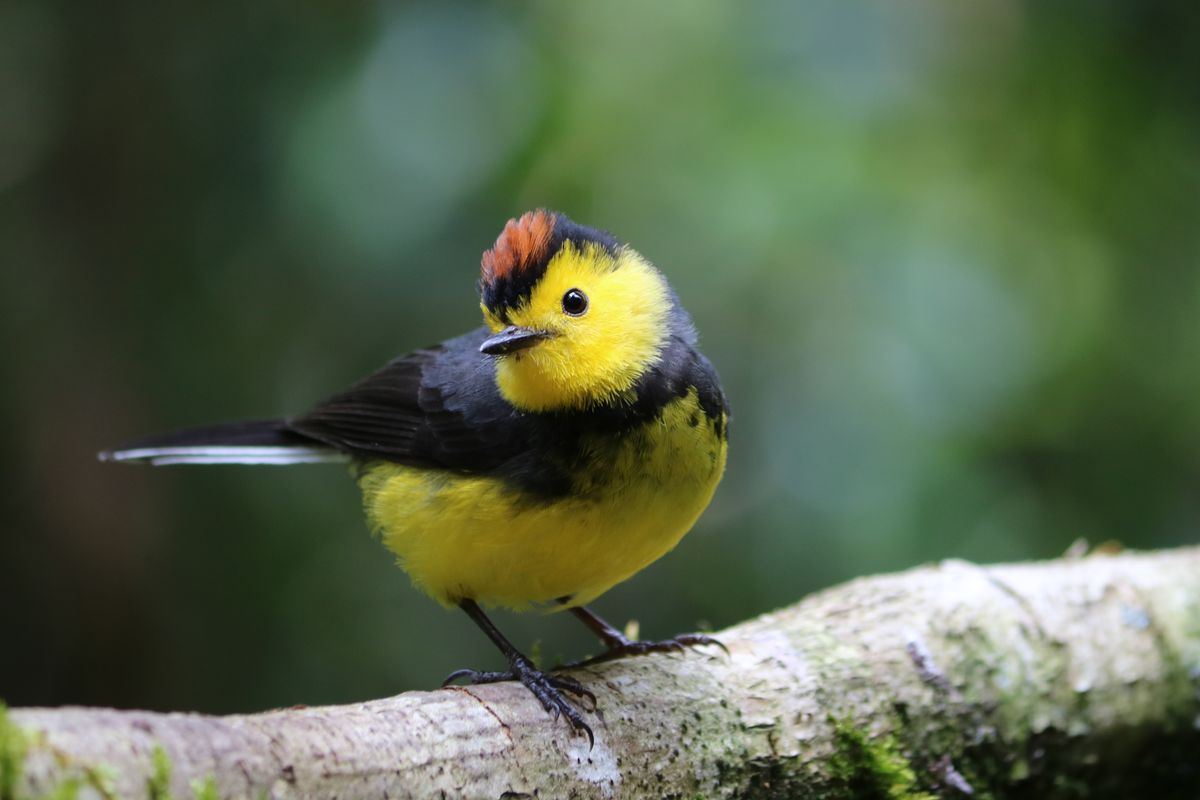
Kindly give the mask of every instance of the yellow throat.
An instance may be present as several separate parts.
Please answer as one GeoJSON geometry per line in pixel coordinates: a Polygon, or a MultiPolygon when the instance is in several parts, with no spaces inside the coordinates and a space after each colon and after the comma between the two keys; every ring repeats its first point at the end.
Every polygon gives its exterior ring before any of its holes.
{"type": "Polygon", "coordinates": [[[638,378],[659,356],[667,341],[672,301],[669,288],[661,274],[635,251],[625,246],[613,256],[591,243],[580,248],[568,241],[549,264],[528,300],[508,312],[506,322],[484,307],[485,320],[493,333],[510,324],[551,332],[554,337],[528,350],[496,360],[497,385],[505,399],[519,409],[536,412],[587,408],[611,402],[630,394],[638,378]],[[580,288],[589,298],[588,312],[580,317],[567,317],[561,311],[561,297],[572,288],[580,288]]]}

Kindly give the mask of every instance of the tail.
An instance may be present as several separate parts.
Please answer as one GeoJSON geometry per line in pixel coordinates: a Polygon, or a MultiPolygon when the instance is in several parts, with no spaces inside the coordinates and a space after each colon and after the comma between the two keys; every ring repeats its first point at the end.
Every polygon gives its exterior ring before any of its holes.
{"type": "Polygon", "coordinates": [[[271,464],[280,465],[304,463],[340,462],[348,460],[346,454],[293,431],[281,419],[224,424],[191,428],[171,433],[142,438],[115,449],[102,452],[98,456],[101,461],[148,463],[152,465],[199,464],[271,464]]]}

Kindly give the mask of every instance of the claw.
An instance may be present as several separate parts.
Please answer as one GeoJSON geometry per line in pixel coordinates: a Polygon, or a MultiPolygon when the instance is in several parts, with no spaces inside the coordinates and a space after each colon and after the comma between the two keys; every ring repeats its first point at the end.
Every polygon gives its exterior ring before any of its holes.
{"type": "Polygon", "coordinates": [[[595,696],[573,679],[562,676],[551,676],[539,670],[507,640],[473,599],[463,598],[458,604],[504,654],[510,666],[509,672],[482,672],[466,669],[454,672],[446,678],[447,683],[460,678],[468,678],[471,683],[490,683],[518,679],[556,720],[565,715],[573,733],[585,732],[589,740],[589,749],[594,746],[594,735],[580,714],[561,693],[560,689],[578,696],[589,698],[595,711],[595,696]]]}
{"type": "Polygon", "coordinates": [[[596,706],[597,698],[593,693],[576,680],[565,676],[547,675],[546,678],[555,688],[572,693],[582,698],[588,699],[592,705],[593,710],[596,706]]]}
{"type": "Polygon", "coordinates": [[[693,633],[689,633],[676,636],[674,640],[682,645],[692,646],[709,645],[714,645],[718,647],[727,655],[729,655],[729,650],[721,641],[711,636],[705,634],[693,633]]]}
{"type": "Polygon", "coordinates": [[[596,695],[573,678],[559,675],[549,675],[537,670],[528,661],[513,661],[512,670],[505,672],[494,672],[465,669],[455,670],[444,680],[443,687],[458,679],[466,678],[473,685],[515,680],[520,682],[529,690],[556,722],[564,716],[573,734],[584,733],[589,741],[589,749],[594,748],[594,734],[581,715],[560,692],[566,692],[588,700],[594,712],[596,705],[596,695]]]}
{"type": "Polygon", "coordinates": [[[444,688],[461,678],[477,674],[474,670],[466,669],[459,669],[452,672],[444,678],[440,686],[444,688]]]}
{"type": "Polygon", "coordinates": [[[716,645],[728,656],[730,652],[720,641],[708,635],[695,633],[687,633],[661,641],[625,641],[613,644],[602,654],[567,665],[568,668],[588,666],[617,658],[642,655],[658,652],[685,652],[690,648],[705,645],[716,645]]]}

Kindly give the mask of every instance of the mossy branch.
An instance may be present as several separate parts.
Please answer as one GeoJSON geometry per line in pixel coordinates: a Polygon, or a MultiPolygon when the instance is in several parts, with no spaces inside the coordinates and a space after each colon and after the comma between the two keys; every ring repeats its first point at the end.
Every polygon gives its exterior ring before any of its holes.
{"type": "Polygon", "coordinates": [[[246,716],[215,717],[90,709],[17,709],[0,718],[0,800],[70,794],[75,789],[119,797],[651,797],[1196,797],[1200,778],[1200,547],[1148,554],[1101,555],[1036,564],[984,567],[953,561],[900,574],[856,580],[718,634],[731,651],[633,658],[573,673],[596,693],[601,711],[588,716],[596,733],[595,749],[547,716],[522,687],[506,684],[413,693],[352,706],[290,709],[246,716]]]}

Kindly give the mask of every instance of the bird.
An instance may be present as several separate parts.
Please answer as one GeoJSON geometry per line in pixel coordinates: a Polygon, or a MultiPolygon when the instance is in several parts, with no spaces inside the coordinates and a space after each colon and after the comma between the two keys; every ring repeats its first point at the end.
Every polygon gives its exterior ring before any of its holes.
{"type": "Polygon", "coordinates": [[[492,246],[483,253],[477,287],[484,324],[474,331],[398,358],[303,414],[294,417],[202,426],[144,438],[99,454],[100,460],[152,464],[282,464],[348,462],[360,486],[369,527],[396,557],[414,585],[446,607],[460,607],[506,657],[506,671],[456,670],[443,685],[463,679],[476,684],[518,679],[556,720],[561,715],[575,734],[595,737],[582,712],[596,710],[595,695],[572,676],[540,669],[499,631],[483,607],[571,612],[600,640],[606,651],[581,663],[721,643],[713,637],[693,632],[660,641],[633,641],[586,605],[672,550],[708,506],[726,467],[730,409],[715,369],[698,349],[696,328],[664,276],[649,260],[608,232],[575,223],[563,213],[540,208],[508,221],[492,246]]]}

